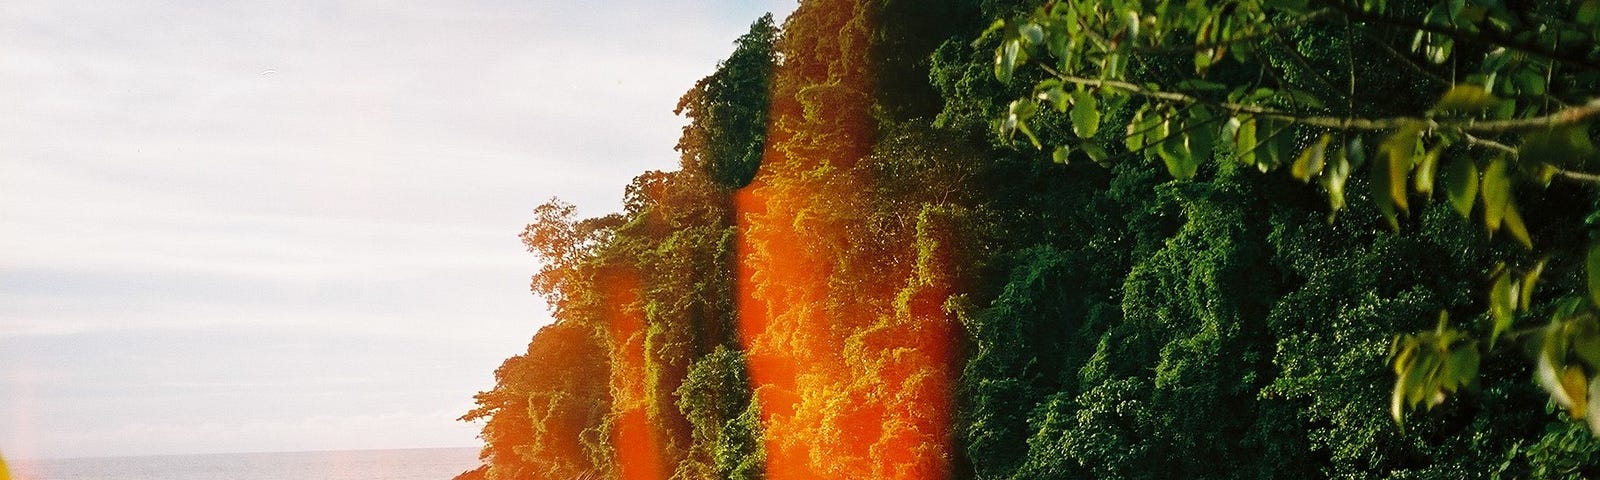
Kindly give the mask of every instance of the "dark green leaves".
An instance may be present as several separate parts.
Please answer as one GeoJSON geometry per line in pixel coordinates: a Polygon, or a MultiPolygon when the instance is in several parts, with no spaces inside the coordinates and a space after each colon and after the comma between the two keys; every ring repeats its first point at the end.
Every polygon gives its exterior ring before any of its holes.
{"type": "Polygon", "coordinates": [[[1588,136],[1586,125],[1580,124],[1571,124],[1554,128],[1537,130],[1527,134],[1518,150],[1518,161],[1523,171],[1531,176],[1538,177],[1543,165],[1549,164],[1561,167],[1572,168],[1581,167],[1589,163],[1597,154],[1597,149],[1588,136]]]}
{"type": "Polygon", "coordinates": [[[1172,133],[1175,128],[1181,128],[1174,125],[1173,119],[1169,117],[1163,120],[1156,131],[1160,133],[1162,139],[1155,147],[1158,154],[1162,159],[1170,175],[1179,180],[1191,180],[1197,172],[1199,161],[1188,148],[1186,135],[1172,133]]]}

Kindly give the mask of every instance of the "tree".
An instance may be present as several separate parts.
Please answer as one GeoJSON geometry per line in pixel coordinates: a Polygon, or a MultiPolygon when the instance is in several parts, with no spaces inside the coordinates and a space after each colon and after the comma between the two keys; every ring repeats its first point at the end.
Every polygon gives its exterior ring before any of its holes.
{"type": "Polygon", "coordinates": [[[728,189],[736,189],[747,185],[755,175],[765,151],[771,91],[771,80],[777,60],[774,46],[778,33],[771,14],[766,14],[751,25],[749,32],[736,39],[734,52],[718,65],[716,72],[702,79],[681,98],[674,113],[690,118],[691,123],[685,127],[677,149],[684,154],[684,168],[703,172],[718,185],[728,189]]]}
{"type": "Polygon", "coordinates": [[[1034,125],[1060,114],[1071,132],[1051,154],[1058,163],[1082,158],[1105,164],[1133,158],[1162,162],[1171,178],[1194,180],[1210,159],[1253,166],[1264,172],[1285,169],[1301,182],[1319,181],[1334,215],[1348,207],[1346,196],[1369,199],[1392,231],[1418,227],[1425,201],[1439,195],[1465,220],[1477,212],[1486,233],[1516,242],[1524,251],[1505,250],[1490,268],[1483,309],[1465,316],[1481,318],[1482,328],[1451,319],[1443,304],[1434,330],[1396,337],[1390,351],[1397,378],[1390,411],[1398,423],[1411,408],[1439,406],[1447,395],[1476,385],[1481,359],[1503,344],[1516,343],[1536,349],[1535,378],[1575,418],[1589,418],[1600,435],[1600,402],[1586,401],[1590,391],[1600,391],[1600,348],[1600,250],[1590,247],[1580,204],[1594,197],[1587,184],[1599,183],[1589,118],[1600,112],[1600,5],[1595,2],[1403,2],[1326,0],[1320,1],[1242,1],[1221,3],[1049,2],[1020,20],[995,22],[994,75],[1003,82],[1026,75],[1033,93],[1011,103],[998,128],[1002,137],[1020,136],[1039,148],[1045,144],[1034,125]],[[1595,279],[1588,288],[1573,288],[1569,277],[1559,298],[1536,296],[1540,281],[1556,271],[1595,279]],[[1550,315],[1546,326],[1516,329],[1518,317],[1550,315]],[[1370,177],[1363,192],[1354,174],[1365,169],[1370,177]]]}

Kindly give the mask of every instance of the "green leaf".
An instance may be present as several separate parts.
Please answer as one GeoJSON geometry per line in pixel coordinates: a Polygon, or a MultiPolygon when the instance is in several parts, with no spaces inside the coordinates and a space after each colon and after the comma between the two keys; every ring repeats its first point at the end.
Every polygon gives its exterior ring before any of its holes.
{"type": "Polygon", "coordinates": [[[1589,396],[1587,390],[1589,382],[1585,371],[1581,366],[1568,364],[1561,372],[1561,386],[1568,400],[1564,405],[1567,409],[1570,416],[1581,420],[1587,412],[1587,400],[1589,396]]]}
{"type": "Polygon", "coordinates": [[[1406,393],[1406,403],[1409,408],[1413,408],[1434,391],[1434,385],[1430,378],[1441,363],[1439,358],[1430,354],[1422,354],[1417,356],[1416,364],[1407,373],[1406,383],[1409,387],[1406,393]]]}
{"type": "Polygon", "coordinates": [[[1511,280],[1509,269],[1502,269],[1494,278],[1490,294],[1490,311],[1493,322],[1489,346],[1493,348],[1499,336],[1511,327],[1519,297],[1517,290],[1517,284],[1511,280]]]}
{"type": "Polygon", "coordinates": [[[1432,109],[1437,112],[1452,112],[1472,114],[1480,113],[1494,104],[1499,100],[1481,86],[1466,84],[1460,84],[1453,87],[1442,96],[1438,103],[1432,109]]]}
{"type": "Polygon", "coordinates": [[[995,67],[995,76],[1001,83],[1010,83],[1016,66],[1026,61],[1026,54],[1023,50],[1018,39],[1012,38],[1003,41],[996,50],[995,67]]]}
{"type": "Polygon", "coordinates": [[[1385,162],[1381,173],[1388,176],[1384,183],[1385,191],[1375,191],[1375,194],[1386,196],[1392,204],[1392,208],[1396,208],[1401,212],[1408,212],[1407,191],[1407,178],[1414,165],[1420,145],[1421,125],[1408,124],[1397,129],[1394,133],[1381,143],[1379,149],[1385,162]]]}
{"type": "Polygon", "coordinates": [[[1042,144],[1037,136],[1025,122],[1017,123],[1017,131],[1023,133],[1033,147],[1037,149],[1043,149],[1042,144]]]}
{"type": "Polygon", "coordinates": [[[1406,399],[1413,386],[1407,382],[1411,379],[1411,372],[1416,366],[1416,353],[1419,348],[1413,337],[1408,335],[1398,339],[1391,349],[1392,364],[1396,375],[1396,382],[1391,395],[1391,415],[1397,424],[1403,424],[1403,415],[1406,409],[1406,399]]]}
{"type": "Polygon", "coordinates": [[[1292,132],[1293,125],[1285,121],[1267,118],[1258,119],[1256,134],[1260,144],[1255,147],[1256,152],[1256,167],[1263,173],[1270,171],[1284,164],[1289,163],[1290,150],[1294,144],[1292,132]]]}
{"type": "Polygon", "coordinates": [[[1429,60],[1436,64],[1442,64],[1447,62],[1453,53],[1454,39],[1450,37],[1442,35],[1432,35],[1433,40],[1429,46],[1427,52],[1429,60]]]}
{"type": "Polygon", "coordinates": [[[1530,308],[1532,296],[1547,259],[1541,259],[1535,266],[1523,275],[1520,288],[1519,309],[1526,311],[1530,308]]]}
{"type": "Polygon", "coordinates": [[[1027,122],[1037,114],[1037,104],[1030,99],[1018,99],[1010,103],[1007,116],[1002,123],[1001,130],[1005,140],[1010,141],[1014,133],[1019,132],[1025,135],[1035,148],[1042,148],[1040,141],[1032,131],[1027,122]]]}
{"type": "Polygon", "coordinates": [[[1600,367],[1600,332],[1597,332],[1593,316],[1572,320],[1583,325],[1570,340],[1570,351],[1592,368],[1600,367]]]}
{"type": "Polygon", "coordinates": [[[1511,78],[1512,85],[1521,93],[1528,96],[1537,96],[1546,94],[1546,79],[1541,73],[1531,70],[1524,69],[1511,78]]]}
{"type": "Polygon", "coordinates": [[[1090,143],[1080,145],[1080,149],[1084,151],[1096,164],[1108,169],[1112,166],[1110,162],[1111,156],[1104,149],[1097,145],[1090,143]]]}
{"type": "Polygon", "coordinates": [[[1185,138],[1190,154],[1194,156],[1196,161],[1202,161],[1212,158],[1218,130],[1216,123],[1219,117],[1209,109],[1203,106],[1194,106],[1189,109],[1189,114],[1183,124],[1186,131],[1185,138]]]}
{"type": "Polygon", "coordinates": [[[1062,82],[1059,79],[1051,78],[1040,82],[1035,88],[1035,95],[1037,99],[1048,103],[1059,112],[1064,112],[1069,104],[1070,97],[1063,88],[1062,82]]]}
{"type": "Polygon", "coordinates": [[[1232,143],[1233,151],[1236,159],[1246,165],[1255,165],[1258,161],[1254,150],[1258,144],[1257,139],[1257,123],[1255,117],[1249,117],[1242,120],[1237,119],[1229,120],[1238,124],[1234,132],[1232,143]]]}
{"type": "Polygon", "coordinates": [[[1559,404],[1566,406],[1571,404],[1571,399],[1567,397],[1565,390],[1562,385],[1562,370],[1565,365],[1565,359],[1568,344],[1565,333],[1565,322],[1560,323],[1553,323],[1543,329],[1542,341],[1539,347],[1539,353],[1536,358],[1535,379],[1559,404]]]}
{"type": "Polygon", "coordinates": [[[1447,6],[1448,18],[1453,25],[1457,19],[1459,19],[1466,3],[1466,0],[1447,0],[1447,6]]]}
{"type": "Polygon", "coordinates": [[[1475,342],[1467,342],[1466,345],[1453,349],[1448,364],[1448,381],[1444,387],[1452,392],[1475,381],[1480,367],[1480,356],[1475,342]]]}
{"type": "Polygon", "coordinates": [[[1461,158],[1453,161],[1444,173],[1444,181],[1448,198],[1455,210],[1464,218],[1469,217],[1477,196],[1479,182],[1477,166],[1471,159],[1461,158]]]}
{"type": "Polygon", "coordinates": [[[1509,200],[1503,211],[1503,224],[1514,239],[1526,249],[1532,250],[1531,238],[1523,221],[1514,200],[1509,200]]]}
{"type": "Polygon", "coordinates": [[[1146,149],[1159,140],[1160,136],[1155,133],[1156,128],[1160,126],[1161,116],[1146,105],[1137,111],[1127,127],[1127,135],[1124,139],[1124,144],[1129,151],[1136,153],[1145,153],[1146,149]]]}
{"type": "Polygon", "coordinates": [[[1331,139],[1331,135],[1325,134],[1314,144],[1303,150],[1291,168],[1291,172],[1294,177],[1304,183],[1308,182],[1321,174],[1325,164],[1326,148],[1331,139]]]}
{"type": "Polygon", "coordinates": [[[1438,160],[1445,145],[1436,146],[1421,157],[1417,164],[1413,178],[1413,189],[1419,194],[1430,198],[1433,194],[1438,160]]]}
{"type": "Polygon", "coordinates": [[[1039,45],[1044,43],[1045,38],[1044,31],[1038,24],[1030,22],[1022,25],[1018,29],[1019,37],[1032,45],[1039,45]]]}
{"type": "MultiPolygon", "coordinates": [[[[1388,155],[1382,155],[1377,158],[1377,164],[1371,169],[1373,177],[1371,182],[1372,194],[1372,199],[1382,215],[1391,231],[1399,232],[1398,216],[1396,206],[1396,202],[1393,197],[1393,190],[1394,176],[1390,164],[1398,163],[1388,155]]],[[[1402,182],[1399,187],[1402,198],[1404,193],[1404,178],[1403,173],[1398,181],[1402,182]]]]}
{"type": "Polygon", "coordinates": [[[1081,138],[1092,138],[1098,132],[1100,116],[1095,96],[1086,90],[1079,90],[1072,95],[1071,117],[1074,133],[1081,138]]]}
{"type": "Polygon", "coordinates": [[[1367,160],[1363,141],[1361,136],[1357,135],[1352,137],[1346,144],[1345,151],[1352,170],[1356,170],[1361,169],[1367,160]]]}
{"type": "Polygon", "coordinates": [[[1156,149],[1158,154],[1162,159],[1169,173],[1173,178],[1184,181],[1194,178],[1197,172],[1198,162],[1191,153],[1182,134],[1174,133],[1173,120],[1167,119],[1157,130],[1163,137],[1156,149]]]}
{"type": "Polygon", "coordinates": [[[1600,0],[1583,0],[1578,7],[1575,16],[1575,20],[1578,24],[1588,26],[1594,26],[1600,23],[1600,0]]]}
{"type": "Polygon", "coordinates": [[[1344,188],[1351,170],[1351,166],[1344,148],[1340,148],[1333,153],[1332,160],[1327,166],[1321,177],[1321,182],[1327,193],[1331,210],[1330,219],[1346,206],[1344,188]]]}
{"type": "Polygon", "coordinates": [[[1511,193],[1511,185],[1507,170],[1508,166],[1505,156],[1495,157],[1483,171],[1479,190],[1481,199],[1485,208],[1485,225],[1491,236],[1500,229],[1506,207],[1510,203],[1511,193]]]}
{"type": "Polygon", "coordinates": [[[1052,152],[1052,158],[1054,163],[1066,165],[1068,162],[1070,150],[1067,146],[1059,146],[1052,152]]]}
{"type": "Polygon", "coordinates": [[[1582,166],[1597,155],[1597,148],[1589,138],[1586,125],[1574,124],[1530,132],[1524,136],[1523,143],[1519,146],[1518,161],[1524,172],[1534,176],[1537,171],[1536,166],[1548,163],[1569,167],[1577,167],[1582,166]]]}

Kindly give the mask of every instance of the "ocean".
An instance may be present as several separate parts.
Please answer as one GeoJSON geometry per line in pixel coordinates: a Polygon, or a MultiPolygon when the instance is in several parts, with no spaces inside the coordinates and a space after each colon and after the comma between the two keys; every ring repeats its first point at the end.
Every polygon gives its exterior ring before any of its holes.
{"type": "Polygon", "coordinates": [[[7,460],[14,480],[449,480],[458,474],[479,465],[477,448],[430,448],[422,449],[183,455],[35,460],[7,460]]]}

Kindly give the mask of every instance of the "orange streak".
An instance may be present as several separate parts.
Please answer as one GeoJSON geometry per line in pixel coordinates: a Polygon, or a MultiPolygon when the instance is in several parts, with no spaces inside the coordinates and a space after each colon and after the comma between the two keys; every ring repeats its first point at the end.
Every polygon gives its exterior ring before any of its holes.
{"type": "Polygon", "coordinates": [[[599,275],[602,290],[608,302],[606,314],[611,335],[613,368],[611,382],[614,398],[613,413],[615,417],[611,439],[616,457],[620,478],[627,480],[665,480],[669,471],[664,465],[662,444],[659,433],[649,420],[647,413],[648,395],[646,388],[646,361],[644,345],[645,317],[636,307],[639,299],[640,282],[638,273],[630,268],[614,268],[599,275]]]}
{"type": "Polygon", "coordinates": [[[950,476],[950,418],[955,326],[943,310],[944,301],[961,288],[951,277],[951,225],[941,224],[935,214],[914,232],[902,228],[894,238],[878,238],[871,221],[870,170],[864,162],[873,146],[872,81],[867,49],[870,20],[864,6],[845,0],[804,2],[786,24],[781,47],[785,60],[776,73],[767,150],[754,182],[734,195],[738,231],[737,299],[741,338],[762,411],[768,479],[938,479],[950,476]]]}

